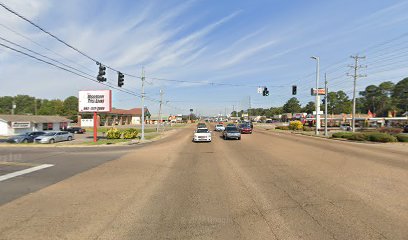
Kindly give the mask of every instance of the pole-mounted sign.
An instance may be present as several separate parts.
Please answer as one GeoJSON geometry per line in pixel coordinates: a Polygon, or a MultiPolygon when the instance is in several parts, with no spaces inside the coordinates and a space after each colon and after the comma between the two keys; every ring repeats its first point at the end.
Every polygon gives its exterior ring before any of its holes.
{"type": "Polygon", "coordinates": [[[92,90],[90,91],[79,91],[79,112],[93,112],[94,134],[94,142],[98,141],[97,140],[97,126],[99,125],[97,117],[97,112],[110,112],[112,108],[112,90],[92,90]]]}

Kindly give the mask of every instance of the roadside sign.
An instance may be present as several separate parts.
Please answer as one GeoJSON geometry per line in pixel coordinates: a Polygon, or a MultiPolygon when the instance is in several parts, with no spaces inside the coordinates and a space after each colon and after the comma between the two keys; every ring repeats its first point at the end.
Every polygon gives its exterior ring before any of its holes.
{"type": "Polygon", "coordinates": [[[111,90],[94,90],[92,91],[79,91],[79,112],[110,112],[112,107],[112,94],[111,90]]]}
{"type": "Polygon", "coordinates": [[[31,124],[30,122],[11,122],[11,127],[14,128],[30,128],[31,124]]]}
{"type": "Polygon", "coordinates": [[[258,87],[257,89],[257,93],[260,94],[262,94],[263,93],[264,87],[258,87]]]}
{"type": "MultiPolygon", "coordinates": [[[[321,111],[320,110],[319,115],[321,115],[325,112],[321,111]]],[[[316,111],[313,111],[313,115],[316,115],[316,111]]]]}
{"type": "Polygon", "coordinates": [[[317,94],[315,93],[318,92],[318,95],[325,95],[326,92],[324,88],[319,88],[318,91],[316,91],[316,88],[311,88],[311,95],[314,96],[317,94]]]}

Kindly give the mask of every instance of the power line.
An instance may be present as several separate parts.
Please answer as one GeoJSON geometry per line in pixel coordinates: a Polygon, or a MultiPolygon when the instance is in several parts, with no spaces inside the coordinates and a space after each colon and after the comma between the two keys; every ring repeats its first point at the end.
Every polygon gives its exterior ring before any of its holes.
{"type": "MultiPolygon", "coordinates": [[[[29,23],[43,32],[55,39],[59,42],[72,49],[80,54],[85,57],[96,63],[100,63],[100,61],[90,56],[84,52],[75,47],[68,43],[63,40],[45,29],[27,18],[13,10],[11,8],[0,2],[0,6],[4,8],[6,10],[20,18],[29,23]]],[[[140,77],[117,70],[115,68],[108,66],[104,64],[104,66],[114,71],[123,73],[124,74],[131,77],[140,78],[140,77]]]]}
{"type": "MultiPolygon", "coordinates": [[[[4,47],[10,50],[17,52],[26,56],[55,67],[68,72],[76,75],[81,77],[92,81],[106,86],[111,88],[140,98],[141,96],[128,90],[120,88],[115,87],[110,84],[103,83],[96,80],[87,76],[83,75],[79,73],[53,63],[39,58],[30,54],[24,52],[14,48],[1,43],[0,42],[0,46],[4,47]]],[[[149,99],[151,101],[157,102],[158,100],[150,98],[146,98],[149,99]]]]}
{"type": "Polygon", "coordinates": [[[53,53],[54,54],[70,62],[86,69],[90,71],[94,71],[95,70],[91,69],[84,65],[80,64],[75,61],[69,59],[60,54],[45,46],[35,41],[23,34],[1,23],[0,22],[0,26],[1,26],[11,32],[25,39],[42,48],[53,53]]]}

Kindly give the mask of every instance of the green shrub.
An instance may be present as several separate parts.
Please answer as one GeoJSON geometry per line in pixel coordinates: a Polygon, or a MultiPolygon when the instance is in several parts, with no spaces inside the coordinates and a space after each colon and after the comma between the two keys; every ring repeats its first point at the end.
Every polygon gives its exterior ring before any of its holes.
{"type": "Polygon", "coordinates": [[[294,130],[301,130],[303,129],[303,125],[302,122],[295,120],[297,121],[291,121],[289,125],[289,129],[294,130]]]}
{"type": "Polygon", "coordinates": [[[289,127],[290,126],[278,126],[276,127],[275,128],[275,129],[284,130],[290,130],[289,127]]]}
{"type": "Polygon", "coordinates": [[[379,131],[379,132],[384,133],[392,134],[393,135],[402,133],[403,129],[401,128],[390,128],[382,127],[384,128],[380,128],[379,131]]]}
{"type": "Polygon", "coordinates": [[[108,130],[107,133],[107,139],[120,139],[120,138],[122,134],[123,133],[116,128],[112,128],[108,130]]]}
{"type": "Polygon", "coordinates": [[[391,135],[390,134],[377,132],[378,133],[368,133],[366,134],[369,141],[378,142],[397,142],[397,138],[391,135]]]}
{"type": "Polygon", "coordinates": [[[353,133],[351,132],[335,132],[337,133],[333,133],[332,136],[334,138],[347,138],[353,135],[353,133]]]}
{"type": "Polygon", "coordinates": [[[368,135],[367,137],[367,133],[350,133],[352,134],[346,137],[348,140],[359,141],[365,141],[369,140],[368,135]]]}
{"type": "Polygon", "coordinates": [[[305,126],[303,127],[303,131],[313,131],[313,129],[311,127],[305,126]]]}
{"type": "Polygon", "coordinates": [[[396,137],[399,142],[408,142],[408,134],[397,134],[396,137]]]}
{"type": "Polygon", "coordinates": [[[126,139],[134,139],[136,138],[138,134],[138,130],[133,128],[129,129],[127,129],[123,131],[123,138],[126,139]]]}

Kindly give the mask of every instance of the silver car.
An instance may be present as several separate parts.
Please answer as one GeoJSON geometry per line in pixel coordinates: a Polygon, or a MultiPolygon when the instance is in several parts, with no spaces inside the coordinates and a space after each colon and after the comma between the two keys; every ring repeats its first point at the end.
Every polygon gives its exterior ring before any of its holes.
{"type": "Polygon", "coordinates": [[[224,141],[225,140],[232,139],[236,139],[240,140],[241,138],[241,133],[239,129],[235,126],[227,126],[224,131],[223,134],[224,141]]]}
{"type": "Polygon", "coordinates": [[[34,142],[37,143],[49,143],[51,144],[57,142],[65,141],[69,141],[73,140],[73,134],[66,131],[55,131],[51,132],[48,132],[45,134],[34,139],[34,142]]]}

